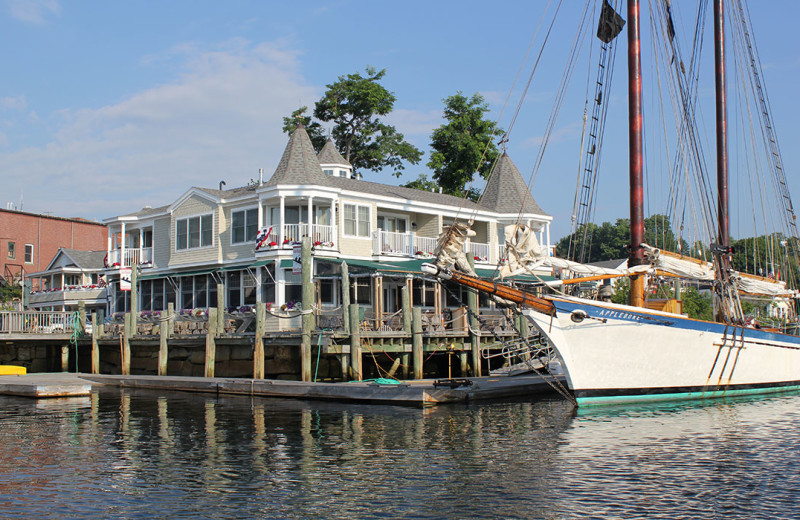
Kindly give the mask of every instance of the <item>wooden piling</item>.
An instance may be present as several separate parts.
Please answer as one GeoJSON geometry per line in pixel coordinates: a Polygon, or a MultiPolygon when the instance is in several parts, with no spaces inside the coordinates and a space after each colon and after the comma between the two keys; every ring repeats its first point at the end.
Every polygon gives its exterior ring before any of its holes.
{"type": "Polygon", "coordinates": [[[217,335],[219,336],[225,333],[225,284],[217,284],[217,307],[218,311],[217,316],[217,335]]]}
{"type": "Polygon", "coordinates": [[[159,337],[160,341],[159,345],[158,364],[158,376],[167,376],[168,352],[168,340],[170,336],[170,329],[169,322],[172,318],[169,313],[160,320],[159,329],[159,337]]]}
{"type": "Polygon", "coordinates": [[[422,311],[420,307],[414,307],[412,311],[412,353],[413,379],[423,379],[423,348],[422,325],[422,311]]]}
{"type": "Polygon", "coordinates": [[[103,326],[99,322],[97,313],[92,313],[91,354],[91,374],[100,374],[99,363],[99,347],[98,340],[101,335],[100,327],[103,326]]]}
{"type": "Polygon", "coordinates": [[[121,369],[122,375],[130,375],[130,362],[131,358],[130,351],[130,340],[132,328],[132,313],[129,312],[124,314],[123,330],[121,340],[121,369]]]}
{"type": "Polygon", "coordinates": [[[217,319],[217,310],[214,306],[208,309],[208,325],[206,337],[205,366],[205,377],[215,377],[216,347],[215,343],[217,319]]]}
{"type": "Polygon", "coordinates": [[[410,296],[409,289],[407,284],[401,288],[401,304],[403,320],[403,330],[408,333],[412,333],[412,317],[410,296]]]}
{"type": "Polygon", "coordinates": [[[303,237],[301,251],[302,279],[302,307],[303,313],[301,317],[302,334],[301,345],[301,380],[305,382],[311,382],[311,338],[314,327],[315,317],[313,313],[314,295],[314,285],[312,281],[313,276],[313,266],[311,254],[311,237],[303,237]]]}
{"type": "Polygon", "coordinates": [[[266,306],[264,302],[256,302],[256,329],[254,342],[253,375],[253,379],[263,379],[265,374],[264,358],[265,354],[264,349],[264,340],[266,317],[266,306]]]}
{"type": "Polygon", "coordinates": [[[86,327],[86,319],[87,321],[85,301],[82,300],[78,302],[78,307],[79,325],[81,334],[85,333],[86,327]]]}
{"type": "MultiPolygon", "coordinates": [[[[62,345],[61,350],[61,372],[69,372],[69,343],[62,345]]],[[[77,355],[76,357],[76,364],[77,362],[77,355]]]]}
{"type": "Polygon", "coordinates": [[[138,266],[134,265],[131,268],[131,306],[130,310],[131,314],[131,336],[136,335],[138,326],[138,266]]]}
{"type": "Polygon", "coordinates": [[[341,295],[342,299],[343,321],[344,332],[350,335],[350,285],[349,268],[347,263],[344,260],[341,265],[341,274],[342,280],[341,295]]]}
{"type": "Polygon", "coordinates": [[[349,309],[350,335],[350,366],[352,373],[352,379],[360,381],[363,379],[361,368],[361,342],[359,316],[359,304],[350,304],[349,309]]]}

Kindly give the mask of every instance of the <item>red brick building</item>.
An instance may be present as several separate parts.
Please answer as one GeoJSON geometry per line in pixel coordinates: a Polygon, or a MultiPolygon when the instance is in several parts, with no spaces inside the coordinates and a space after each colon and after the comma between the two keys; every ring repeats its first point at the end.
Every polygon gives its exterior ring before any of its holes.
{"type": "Polygon", "coordinates": [[[4,209],[0,209],[0,278],[15,284],[26,274],[44,270],[61,247],[89,251],[107,250],[107,227],[103,224],[78,218],[65,218],[4,209]]]}

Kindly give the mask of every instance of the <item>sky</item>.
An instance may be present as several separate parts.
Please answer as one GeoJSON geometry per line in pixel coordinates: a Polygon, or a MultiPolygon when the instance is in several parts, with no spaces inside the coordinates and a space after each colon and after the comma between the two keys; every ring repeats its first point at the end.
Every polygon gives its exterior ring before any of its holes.
{"type": "MultiPolygon", "coordinates": [[[[273,173],[287,142],[281,119],[300,106],[312,106],[339,76],[362,71],[369,65],[387,71],[382,84],[396,95],[396,105],[387,120],[426,155],[418,165],[407,165],[398,178],[391,172],[363,172],[366,180],[398,185],[428,174],[430,132],[442,123],[443,99],[456,93],[483,95],[491,109],[488,115],[507,130],[558,0],[513,0],[490,3],[452,0],[391,2],[350,0],[292,2],[187,0],[120,2],[40,0],[0,0],[0,91],[0,204],[25,211],[98,220],[172,202],[192,186],[217,187],[224,180],[228,188],[245,185],[263,168],[265,179],[273,173]]],[[[581,1],[564,1],[510,135],[506,150],[527,181],[532,178],[533,197],[552,218],[551,242],[569,233],[577,173],[587,78],[596,73],[585,45],[541,163],[537,168],[537,157],[583,5],[581,1]]],[[[750,14],[790,187],[798,177],[797,123],[800,119],[797,97],[800,59],[796,22],[800,7],[794,0],[760,2],[750,14]]],[[[597,222],[626,217],[627,139],[623,124],[627,113],[624,50],[618,56],[601,177],[604,187],[597,192],[597,222]]],[[[701,86],[700,100],[708,100],[710,90],[701,86]]],[[[645,82],[657,79],[645,72],[645,82]]]]}

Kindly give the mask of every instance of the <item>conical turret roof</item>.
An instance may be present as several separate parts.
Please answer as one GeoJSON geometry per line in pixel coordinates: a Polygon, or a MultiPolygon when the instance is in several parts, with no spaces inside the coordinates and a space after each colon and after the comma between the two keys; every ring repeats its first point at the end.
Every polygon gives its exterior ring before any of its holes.
{"type": "Polygon", "coordinates": [[[352,166],[341,154],[336,148],[336,147],[332,140],[329,138],[317,156],[320,164],[339,165],[346,166],[352,170],[352,166]]]}
{"type": "Polygon", "coordinates": [[[299,125],[291,135],[281,159],[273,175],[264,185],[271,186],[282,184],[310,184],[325,185],[325,178],[319,160],[304,126],[299,125]]]}
{"type": "Polygon", "coordinates": [[[493,170],[479,203],[483,207],[499,213],[518,212],[547,215],[533,198],[521,174],[509,156],[504,152],[493,170]]]}

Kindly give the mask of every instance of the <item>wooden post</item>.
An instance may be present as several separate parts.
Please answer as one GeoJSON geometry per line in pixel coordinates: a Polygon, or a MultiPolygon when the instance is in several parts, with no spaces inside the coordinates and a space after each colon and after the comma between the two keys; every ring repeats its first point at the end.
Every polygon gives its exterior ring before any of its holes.
{"type": "Polygon", "coordinates": [[[105,321],[105,314],[103,309],[100,309],[96,312],[97,316],[97,320],[99,323],[98,338],[103,338],[105,335],[105,331],[104,327],[105,321]]]}
{"type": "Polygon", "coordinates": [[[361,371],[361,343],[359,317],[359,304],[351,304],[349,309],[350,329],[350,366],[352,371],[353,379],[360,381],[364,378],[361,371]]]}
{"type": "MultiPolygon", "coordinates": [[[[61,364],[62,372],[69,372],[69,343],[62,345],[61,350],[61,364]]],[[[77,355],[76,357],[76,364],[77,362],[77,355]]]]}
{"type": "Polygon", "coordinates": [[[414,307],[412,311],[412,351],[413,379],[422,379],[424,374],[423,369],[423,349],[422,326],[422,311],[420,307],[414,307]]]}
{"type": "Polygon", "coordinates": [[[412,317],[410,297],[409,289],[407,284],[401,288],[401,301],[403,321],[403,330],[408,333],[412,333],[412,317]]]}
{"type": "Polygon", "coordinates": [[[85,301],[82,300],[78,302],[79,323],[81,334],[85,333],[87,320],[86,311],[85,301]]]}
{"type": "MultiPolygon", "coordinates": [[[[479,311],[479,302],[477,293],[474,291],[467,291],[467,305],[472,314],[469,315],[468,321],[470,325],[470,332],[469,332],[471,347],[472,375],[476,377],[481,377],[480,337],[478,333],[480,329],[480,325],[476,317],[479,311]]],[[[474,259],[470,257],[467,261],[474,270],[474,259]]]]}
{"type": "Polygon", "coordinates": [[[217,307],[218,311],[217,318],[217,335],[219,336],[225,332],[224,322],[225,318],[225,293],[224,295],[225,288],[224,284],[217,284],[217,307]]]}
{"type": "Polygon", "coordinates": [[[167,320],[168,336],[170,339],[174,335],[175,331],[175,323],[176,319],[174,307],[174,303],[169,302],[167,306],[168,322],[167,320]]]}
{"type": "Polygon", "coordinates": [[[341,265],[341,273],[342,281],[341,281],[343,320],[344,331],[346,334],[350,334],[350,285],[349,268],[345,260],[341,265]]]}
{"type": "Polygon", "coordinates": [[[99,329],[102,326],[98,319],[98,313],[94,313],[92,316],[91,351],[91,374],[100,374],[99,365],[99,348],[98,339],[101,333],[99,329]]]}
{"type": "Polygon", "coordinates": [[[121,369],[122,375],[130,375],[130,362],[131,358],[130,347],[130,341],[132,317],[130,312],[124,314],[124,319],[122,337],[121,362],[121,369]]]}
{"type": "Polygon", "coordinates": [[[131,316],[131,330],[130,335],[133,336],[137,334],[138,320],[138,266],[134,265],[131,268],[131,310],[130,308],[131,316]]]}
{"type": "Polygon", "coordinates": [[[170,322],[172,318],[167,310],[167,315],[162,318],[159,325],[159,331],[160,341],[158,359],[158,376],[167,376],[168,352],[168,340],[170,336],[170,322]]]}
{"type": "Polygon", "coordinates": [[[301,254],[302,276],[302,308],[304,312],[301,318],[302,329],[301,352],[301,380],[305,382],[311,382],[311,338],[315,323],[315,316],[312,311],[315,300],[314,295],[315,287],[312,281],[313,277],[313,265],[311,253],[311,237],[303,237],[302,242],[301,254]]]}
{"type": "Polygon", "coordinates": [[[264,340],[266,316],[266,306],[264,302],[256,302],[256,328],[254,348],[253,367],[253,379],[263,379],[265,374],[264,357],[264,340]]]}
{"type": "Polygon", "coordinates": [[[208,322],[206,338],[205,367],[204,376],[206,377],[214,377],[215,371],[215,367],[216,347],[215,342],[217,318],[217,309],[213,307],[208,309],[208,322]]]}

